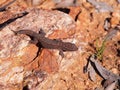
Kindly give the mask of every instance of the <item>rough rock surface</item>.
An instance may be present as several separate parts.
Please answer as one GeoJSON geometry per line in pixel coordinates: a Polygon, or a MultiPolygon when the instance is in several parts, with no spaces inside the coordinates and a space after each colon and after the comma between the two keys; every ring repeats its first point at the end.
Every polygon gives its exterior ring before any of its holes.
{"type": "MultiPolygon", "coordinates": [[[[28,11],[30,12],[25,16],[21,18],[19,18],[15,21],[11,23],[5,27],[0,31],[0,53],[1,68],[0,69],[0,81],[1,79],[0,85],[5,85],[5,87],[8,83],[11,84],[16,84],[21,83],[23,82],[23,78],[27,76],[23,74],[29,72],[25,70],[26,66],[27,65],[28,65],[27,70],[29,66],[29,64],[33,59],[33,62],[35,57],[36,57],[38,49],[36,46],[29,43],[30,38],[28,36],[24,35],[15,35],[12,30],[16,31],[21,30],[27,29],[32,30],[36,32],[39,32],[41,28],[46,33],[46,37],[49,37],[47,36],[51,35],[51,38],[55,39],[56,38],[66,38],[75,32],[75,21],[68,15],[62,12],[54,10],[55,11],[49,10],[47,10],[39,9],[36,8],[28,11]],[[61,32],[66,36],[61,37],[60,35],[56,37],[53,35],[52,34],[52,33],[56,31],[57,33],[61,32]],[[68,32],[73,32],[71,33],[68,32]],[[15,62],[15,66],[14,64],[15,62]],[[68,33],[70,34],[67,34],[68,33]]],[[[52,57],[48,57],[49,53],[50,52],[46,51],[46,55],[44,52],[44,49],[43,52],[47,57],[48,61],[52,57]],[[48,56],[47,53],[48,52],[48,56]]],[[[53,57],[53,62],[56,62],[57,58],[53,57]]],[[[44,60],[46,56],[44,56],[40,58],[42,59],[44,60]]],[[[31,70],[36,67],[31,68],[31,65],[30,68],[31,70]]],[[[54,67],[52,68],[58,68],[58,66],[54,67]]],[[[56,56],[59,56],[60,58],[59,54],[56,56]]],[[[55,53],[57,51],[56,49],[55,53]]],[[[70,41],[73,39],[69,40],[70,41]]],[[[43,65],[44,67],[44,64],[43,65]]],[[[41,67],[42,69],[42,66],[41,67]]]]}

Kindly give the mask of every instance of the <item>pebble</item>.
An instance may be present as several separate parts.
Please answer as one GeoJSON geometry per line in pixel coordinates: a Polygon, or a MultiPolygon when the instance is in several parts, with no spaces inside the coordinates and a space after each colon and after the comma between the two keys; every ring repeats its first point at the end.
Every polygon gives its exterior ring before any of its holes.
{"type": "Polygon", "coordinates": [[[111,71],[115,74],[119,74],[119,72],[117,68],[112,68],[111,71]]]}

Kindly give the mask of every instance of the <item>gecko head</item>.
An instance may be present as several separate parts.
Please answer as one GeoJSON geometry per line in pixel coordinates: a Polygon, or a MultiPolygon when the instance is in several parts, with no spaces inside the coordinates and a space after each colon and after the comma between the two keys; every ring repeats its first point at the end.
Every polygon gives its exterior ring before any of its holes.
{"type": "Polygon", "coordinates": [[[78,50],[78,48],[75,44],[68,42],[64,42],[62,49],[64,51],[74,51],[78,50]]]}

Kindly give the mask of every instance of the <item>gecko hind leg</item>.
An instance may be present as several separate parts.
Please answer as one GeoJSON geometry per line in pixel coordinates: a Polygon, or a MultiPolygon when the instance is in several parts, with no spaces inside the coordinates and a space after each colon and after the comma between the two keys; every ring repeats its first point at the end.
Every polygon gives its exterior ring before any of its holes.
{"type": "Polygon", "coordinates": [[[33,44],[37,45],[38,44],[38,40],[35,38],[30,38],[32,39],[28,42],[31,44],[33,44]]]}
{"type": "Polygon", "coordinates": [[[32,60],[34,60],[39,56],[42,46],[40,43],[37,43],[36,45],[38,48],[38,50],[34,59],[32,60]]]}
{"type": "Polygon", "coordinates": [[[64,57],[64,55],[63,50],[59,50],[59,56],[60,54],[63,59],[64,57]]]}

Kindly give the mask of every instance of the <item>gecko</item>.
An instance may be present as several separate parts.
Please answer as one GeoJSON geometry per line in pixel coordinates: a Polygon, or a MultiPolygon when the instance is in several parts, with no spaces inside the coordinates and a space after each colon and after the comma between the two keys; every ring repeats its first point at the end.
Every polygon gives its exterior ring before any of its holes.
{"type": "Polygon", "coordinates": [[[62,40],[56,39],[50,39],[46,37],[45,38],[45,34],[42,29],[41,31],[40,29],[40,33],[37,33],[31,30],[27,30],[26,28],[26,30],[12,31],[16,34],[24,34],[30,37],[31,38],[30,43],[32,43],[36,45],[39,44],[41,46],[43,47],[41,48],[54,49],[58,49],[59,51],[59,53],[63,58],[64,56],[63,52],[68,51],[74,51],[78,50],[78,48],[75,44],[68,42],[63,42],[62,40]]]}

